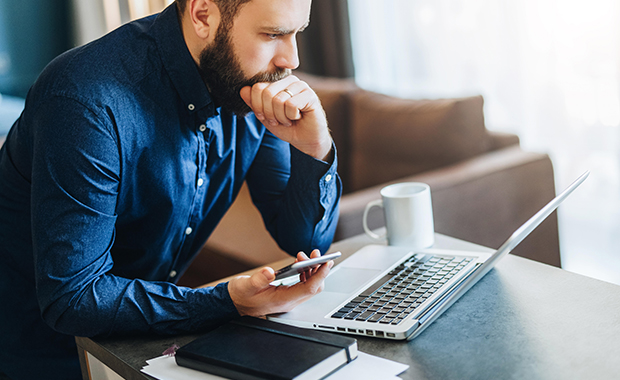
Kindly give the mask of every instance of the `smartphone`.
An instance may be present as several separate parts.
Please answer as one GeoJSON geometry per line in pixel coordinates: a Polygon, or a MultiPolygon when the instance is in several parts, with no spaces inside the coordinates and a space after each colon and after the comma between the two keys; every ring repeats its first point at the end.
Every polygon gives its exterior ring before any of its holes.
{"type": "Polygon", "coordinates": [[[341,256],[341,252],[336,252],[327,254],[317,258],[313,258],[291,264],[276,271],[275,272],[276,277],[275,280],[279,280],[288,277],[293,276],[317,267],[321,264],[326,262],[337,258],[341,256]]]}

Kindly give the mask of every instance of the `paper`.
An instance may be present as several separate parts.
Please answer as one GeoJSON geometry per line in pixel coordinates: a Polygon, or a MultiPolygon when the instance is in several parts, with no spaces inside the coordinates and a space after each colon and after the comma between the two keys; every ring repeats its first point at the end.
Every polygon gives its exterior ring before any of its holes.
{"type": "MultiPolygon", "coordinates": [[[[359,351],[357,359],[346,365],[333,374],[326,378],[326,380],[348,380],[352,379],[361,380],[373,380],[380,379],[384,380],[397,379],[401,379],[397,375],[405,371],[409,366],[404,364],[360,352],[359,351]]],[[[173,356],[161,356],[147,361],[147,365],[141,371],[160,380],[218,380],[224,378],[183,367],[177,365],[173,356]]]]}
{"type": "Polygon", "coordinates": [[[361,352],[358,352],[358,357],[353,361],[326,378],[326,380],[348,380],[352,379],[361,380],[374,380],[379,379],[383,380],[396,379],[401,379],[397,376],[410,367],[407,365],[361,352]]]}
{"type": "Polygon", "coordinates": [[[174,356],[161,356],[147,361],[147,366],[141,369],[141,371],[160,380],[176,380],[180,379],[187,380],[219,380],[224,378],[206,373],[183,367],[177,365],[174,356]]]}

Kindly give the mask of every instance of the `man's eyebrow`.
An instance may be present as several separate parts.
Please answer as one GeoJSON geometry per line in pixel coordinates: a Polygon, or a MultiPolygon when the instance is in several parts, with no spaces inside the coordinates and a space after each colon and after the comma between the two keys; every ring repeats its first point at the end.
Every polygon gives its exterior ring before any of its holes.
{"type": "MultiPolygon", "coordinates": [[[[297,31],[289,29],[288,29],[281,27],[270,27],[266,26],[268,27],[264,27],[261,29],[265,32],[274,34],[287,35],[295,33],[297,31]]],[[[306,28],[309,24],[309,19],[297,32],[301,32],[306,29],[306,28]]]]}

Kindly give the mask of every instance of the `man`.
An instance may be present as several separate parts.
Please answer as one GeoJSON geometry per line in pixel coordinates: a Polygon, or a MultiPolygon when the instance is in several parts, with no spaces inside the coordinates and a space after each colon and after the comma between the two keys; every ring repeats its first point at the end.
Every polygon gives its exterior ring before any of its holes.
{"type": "Polygon", "coordinates": [[[268,285],[274,278],[273,268],[264,268],[251,277],[239,277],[211,288],[191,289],[174,285],[231,204],[245,180],[269,230],[281,247],[303,261],[309,251],[316,257],[330,246],[336,224],[341,186],[336,171],[335,152],[319,100],[307,84],[289,74],[298,64],[295,37],[308,23],[311,0],[183,0],[157,15],[128,24],[92,43],[67,52],[49,64],[29,92],[24,113],[11,130],[0,153],[0,313],[0,371],[12,378],[80,378],[74,337],[147,332],[169,334],[201,330],[239,315],[257,315],[286,311],[320,291],[332,262],[323,265],[304,281],[289,287],[268,285]]]}

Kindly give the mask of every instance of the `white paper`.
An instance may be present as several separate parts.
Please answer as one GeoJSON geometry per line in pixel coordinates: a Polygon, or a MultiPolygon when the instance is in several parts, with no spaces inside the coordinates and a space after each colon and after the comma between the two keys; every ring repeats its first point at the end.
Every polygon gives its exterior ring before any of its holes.
{"type": "Polygon", "coordinates": [[[186,380],[220,380],[225,378],[184,367],[178,366],[173,356],[161,356],[147,361],[147,365],[141,371],[160,380],[177,380],[181,379],[186,380]]]}
{"type": "Polygon", "coordinates": [[[348,380],[352,379],[361,380],[373,380],[382,379],[380,380],[401,379],[396,376],[409,368],[409,365],[404,364],[393,361],[361,352],[358,352],[358,357],[325,379],[328,380],[348,380]]]}
{"type": "MultiPolygon", "coordinates": [[[[348,380],[352,379],[361,380],[380,380],[400,379],[397,375],[405,371],[410,366],[361,352],[358,352],[358,358],[346,365],[325,379],[328,380],[348,380]]],[[[177,365],[173,356],[161,356],[147,361],[147,365],[141,371],[160,380],[219,380],[224,378],[199,371],[183,367],[177,365]]]]}

